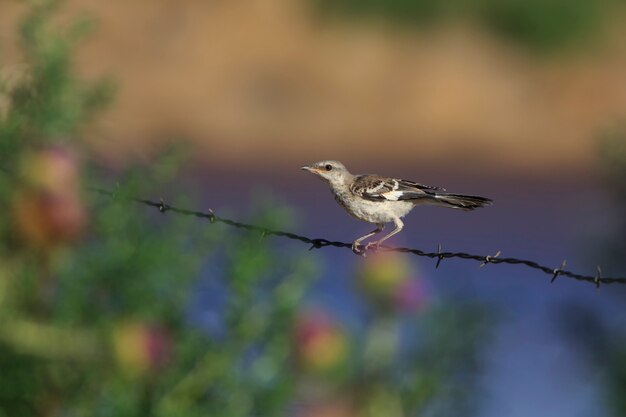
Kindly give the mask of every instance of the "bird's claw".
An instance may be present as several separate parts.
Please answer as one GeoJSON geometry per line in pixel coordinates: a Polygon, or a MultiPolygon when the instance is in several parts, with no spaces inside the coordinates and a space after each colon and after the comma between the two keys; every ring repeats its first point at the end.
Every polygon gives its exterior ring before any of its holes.
{"type": "Polygon", "coordinates": [[[362,251],[361,246],[358,242],[354,242],[351,248],[354,253],[358,255],[365,256],[365,253],[366,249],[365,247],[362,251]]]}
{"type": "Polygon", "coordinates": [[[363,256],[366,256],[367,252],[371,250],[376,251],[379,249],[379,242],[370,242],[365,245],[366,246],[360,245],[361,244],[356,242],[352,244],[352,250],[355,254],[363,256]]]}
{"type": "Polygon", "coordinates": [[[380,245],[378,241],[374,242],[371,242],[367,243],[364,249],[364,252],[366,252],[370,250],[371,249],[374,251],[378,251],[380,245]]]}

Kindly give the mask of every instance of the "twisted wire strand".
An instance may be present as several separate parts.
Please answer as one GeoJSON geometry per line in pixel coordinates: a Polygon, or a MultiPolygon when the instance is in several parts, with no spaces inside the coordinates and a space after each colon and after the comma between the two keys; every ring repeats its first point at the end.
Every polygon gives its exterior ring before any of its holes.
{"type": "MultiPolygon", "coordinates": [[[[521,265],[540,271],[552,277],[551,282],[555,281],[559,276],[595,284],[598,289],[601,284],[626,284],[626,278],[620,277],[603,277],[601,269],[598,265],[595,276],[575,273],[564,269],[567,262],[563,261],[559,267],[553,268],[542,265],[534,261],[508,257],[500,257],[500,251],[492,255],[479,255],[462,252],[455,252],[443,251],[439,244],[436,253],[413,248],[401,247],[391,247],[382,245],[380,249],[393,252],[408,253],[421,257],[437,259],[435,267],[438,268],[442,260],[454,258],[478,261],[481,268],[488,264],[498,264],[521,265]]],[[[327,247],[347,248],[352,250],[352,244],[339,241],[334,241],[322,238],[312,238],[291,232],[273,229],[257,225],[245,223],[219,216],[212,210],[205,212],[176,207],[166,203],[161,198],[159,202],[141,198],[130,198],[131,201],[156,208],[162,213],[171,212],[184,215],[207,219],[211,223],[220,223],[253,232],[259,232],[263,236],[276,236],[299,241],[311,245],[309,250],[327,247]]],[[[95,188],[90,188],[91,191],[114,198],[118,198],[117,192],[95,188]]]]}

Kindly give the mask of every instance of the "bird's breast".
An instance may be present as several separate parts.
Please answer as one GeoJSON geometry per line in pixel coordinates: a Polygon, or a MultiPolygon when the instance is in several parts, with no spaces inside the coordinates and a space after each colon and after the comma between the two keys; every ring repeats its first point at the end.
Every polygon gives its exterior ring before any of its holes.
{"type": "Polygon", "coordinates": [[[356,196],[349,191],[333,190],[335,200],[351,215],[357,219],[372,223],[386,223],[391,222],[396,218],[403,217],[414,207],[413,203],[406,201],[372,201],[364,199],[360,196],[356,196]]]}

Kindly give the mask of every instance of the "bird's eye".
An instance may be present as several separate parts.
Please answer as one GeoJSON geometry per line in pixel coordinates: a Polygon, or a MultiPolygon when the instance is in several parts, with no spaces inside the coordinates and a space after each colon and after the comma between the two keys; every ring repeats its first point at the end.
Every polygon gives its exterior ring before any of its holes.
{"type": "Polygon", "coordinates": [[[325,167],[326,171],[331,171],[333,168],[331,164],[327,164],[325,167]]]}

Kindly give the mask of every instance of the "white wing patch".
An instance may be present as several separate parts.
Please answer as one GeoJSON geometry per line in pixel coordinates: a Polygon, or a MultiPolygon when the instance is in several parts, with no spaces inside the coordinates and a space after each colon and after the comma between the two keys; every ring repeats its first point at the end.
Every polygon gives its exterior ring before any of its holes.
{"type": "Polygon", "coordinates": [[[401,191],[392,191],[385,193],[381,194],[382,198],[383,197],[387,200],[394,201],[398,201],[405,193],[401,191]]]}
{"type": "Polygon", "coordinates": [[[434,194],[432,191],[425,191],[413,183],[397,179],[372,176],[368,175],[358,176],[353,184],[350,186],[350,190],[355,194],[365,199],[373,201],[396,201],[418,199],[428,197],[434,194]]]}

